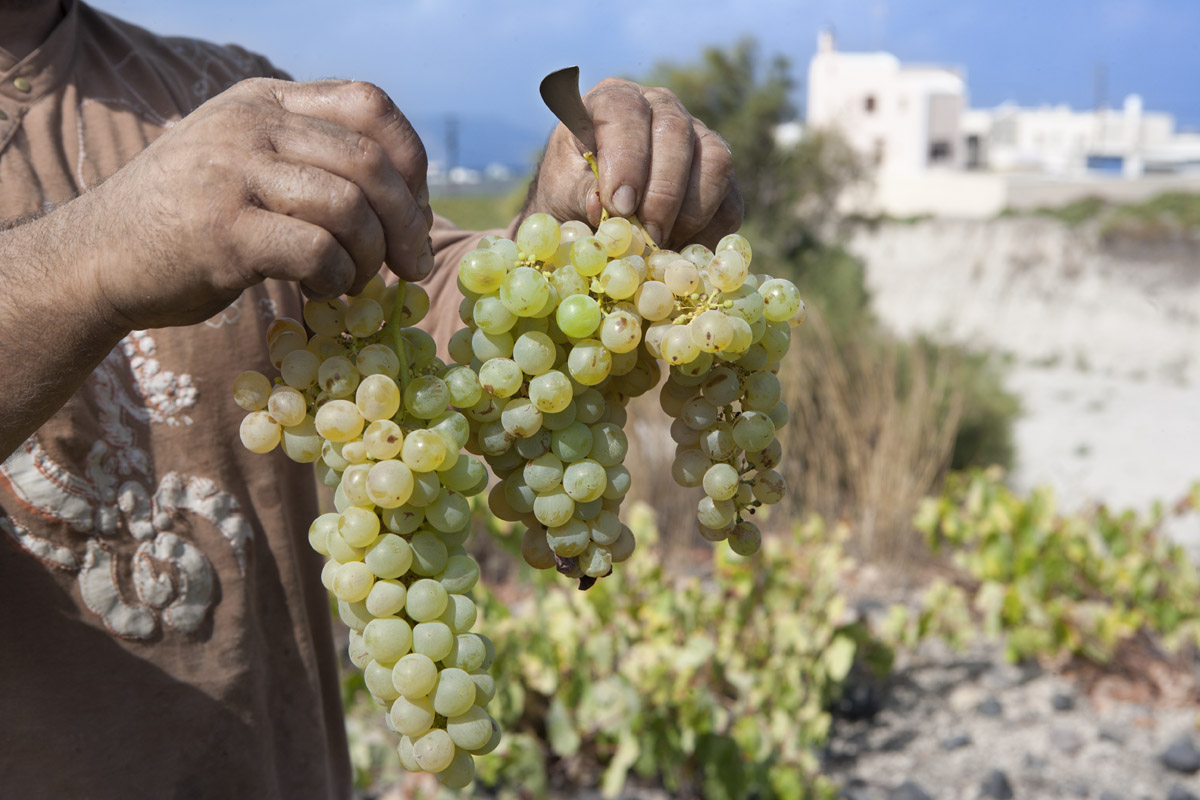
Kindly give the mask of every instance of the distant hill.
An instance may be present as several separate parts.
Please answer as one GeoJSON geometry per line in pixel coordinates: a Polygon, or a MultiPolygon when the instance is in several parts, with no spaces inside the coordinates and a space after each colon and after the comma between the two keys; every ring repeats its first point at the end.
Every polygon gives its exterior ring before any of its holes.
{"type": "Polygon", "coordinates": [[[520,175],[532,171],[550,128],[541,129],[537,126],[522,126],[493,118],[456,114],[458,149],[457,164],[448,164],[447,141],[448,115],[412,117],[412,123],[425,144],[429,160],[451,166],[458,166],[481,171],[491,164],[502,164],[520,175]]]}

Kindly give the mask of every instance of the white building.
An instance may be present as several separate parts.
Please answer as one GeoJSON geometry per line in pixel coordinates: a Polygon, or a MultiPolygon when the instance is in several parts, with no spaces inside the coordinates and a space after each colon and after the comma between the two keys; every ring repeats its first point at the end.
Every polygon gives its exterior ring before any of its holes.
{"type": "Polygon", "coordinates": [[[916,174],[932,168],[962,168],[967,155],[962,142],[961,123],[966,104],[966,86],[962,71],[946,67],[903,64],[890,53],[849,53],[837,51],[833,33],[825,30],[819,35],[817,51],[811,63],[808,76],[807,124],[813,127],[837,127],[881,174],[916,174]]]}
{"type": "Polygon", "coordinates": [[[965,73],[956,67],[904,64],[887,52],[851,53],[838,51],[831,31],[822,31],[809,69],[806,127],[838,129],[875,170],[872,188],[848,201],[854,210],[903,216],[928,213],[986,217],[1008,208],[1028,208],[1065,203],[1091,194],[1132,201],[1166,189],[1200,188],[1200,135],[1176,133],[1172,115],[1144,110],[1140,96],[1129,95],[1121,108],[1075,111],[1065,105],[1024,109],[1008,103],[992,109],[968,109],[965,73]],[[1115,177],[1149,178],[1141,182],[1113,181],[1115,177]]]}

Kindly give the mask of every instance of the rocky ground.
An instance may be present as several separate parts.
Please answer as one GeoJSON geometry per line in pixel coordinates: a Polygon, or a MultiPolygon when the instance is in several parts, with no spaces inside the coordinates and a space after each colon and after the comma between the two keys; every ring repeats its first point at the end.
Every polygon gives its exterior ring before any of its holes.
{"type": "Polygon", "coordinates": [[[887,684],[858,683],[845,700],[828,750],[827,771],[842,783],[845,800],[893,800],[1005,798],[1095,798],[1099,800],[1183,800],[1200,797],[1200,756],[1191,676],[1174,673],[1161,664],[1134,678],[1083,676],[1007,664],[998,645],[981,643],[960,654],[932,641],[904,660],[887,684]]]}

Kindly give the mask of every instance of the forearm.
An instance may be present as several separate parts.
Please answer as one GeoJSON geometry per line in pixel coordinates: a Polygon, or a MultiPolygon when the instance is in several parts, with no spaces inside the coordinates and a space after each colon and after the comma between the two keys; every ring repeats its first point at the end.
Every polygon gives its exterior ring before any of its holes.
{"type": "Polygon", "coordinates": [[[105,316],[103,299],[97,296],[97,284],[92,277],[99,270],[113,267],[104,260],[115,256],[98,241],[104,221],[89,196],[84,196],[45,216],[0,232],[0,355],[0,460],[4,459],[69,399],[79,386],[128,331],[105,316]]]}

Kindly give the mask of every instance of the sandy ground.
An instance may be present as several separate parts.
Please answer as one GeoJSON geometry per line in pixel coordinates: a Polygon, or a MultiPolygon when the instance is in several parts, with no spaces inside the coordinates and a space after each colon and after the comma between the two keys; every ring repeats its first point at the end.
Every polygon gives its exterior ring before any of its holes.
{"type": "MultiPolygon", "coordinates": [[[[934,221],[886,226],[857,234],[851,248],[864,259],[875,308],[882,320],[901,334],[926,333],[997,353],[1011,363],[1007,386],[1020,397],[1025,411],[1015,430],[1018,455],[1011,483],[1019,489],[1049,484],[1067,509],[1101,501],[1111,507],[1147,510],[1157,501],[1174,503],[1200,478],[1200,246],[1187,245],[1105,248],[1092,230],[1073,230],[1048,219],[1004,219],[987,222],[934,221]]],[[[1200,521],[1195,516],[1168,528],[1200,558],[1200,521]]]]}

